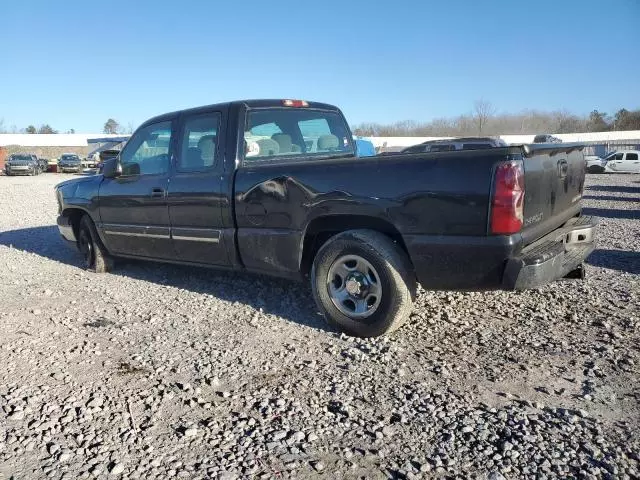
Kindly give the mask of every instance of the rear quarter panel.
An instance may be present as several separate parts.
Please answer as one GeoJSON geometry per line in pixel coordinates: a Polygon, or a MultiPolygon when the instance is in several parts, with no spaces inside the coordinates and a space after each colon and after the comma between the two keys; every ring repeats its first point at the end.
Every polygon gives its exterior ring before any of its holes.
{"type": "Polygon", "coordinates": [[[318,217],[340,215],[359,215],[373,217],[390,223],[402,234],[477,236],[486,234],[489,197],[494,163],[506,158],[507,149],[386,156],[342,160],[250,165],[238,169],[235,181],[235,204],[239,253],[246,267],[253,270],[298,272],[302,243],[307,226],[318,217]]]}

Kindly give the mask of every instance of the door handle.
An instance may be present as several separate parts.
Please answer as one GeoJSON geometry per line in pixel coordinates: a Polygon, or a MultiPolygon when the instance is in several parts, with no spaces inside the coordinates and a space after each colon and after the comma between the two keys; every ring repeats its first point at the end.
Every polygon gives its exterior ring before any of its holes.
{"type": "Polygon", "coordinates": [[[151,197],[157,198],[160,197],[164,197],[165,193],[164,189],[160,188],[153,188],[151,192],[151,197]]]}

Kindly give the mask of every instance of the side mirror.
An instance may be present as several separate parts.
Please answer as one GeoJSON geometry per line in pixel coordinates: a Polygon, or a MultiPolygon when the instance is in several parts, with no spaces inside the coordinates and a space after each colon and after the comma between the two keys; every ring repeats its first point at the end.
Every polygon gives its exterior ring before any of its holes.
{"type": "Polygon", "coordinates": [[[116,178],[122,174],[122,168],[118,157],[113,157],[115,158],[110,158],[104,161],[102,165],[101,172],[104,178],[116,178]]]}

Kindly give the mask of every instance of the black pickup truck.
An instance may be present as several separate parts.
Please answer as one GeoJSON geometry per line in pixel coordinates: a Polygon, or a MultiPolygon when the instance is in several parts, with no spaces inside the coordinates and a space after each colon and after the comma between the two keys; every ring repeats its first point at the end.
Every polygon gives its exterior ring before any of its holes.
{"type": "Polygon", "coordinates": [[[87,268],[99,272],[110,269],[113,257],[127,257],[248,271],[299,279],[309,278],[317,305],[329,323],[358,336],[377,336],[395,330],[409,317],[418,282],[427,289],[478,290],[532,288],[581,271],[582,262],[594,248],[594,221],[580,214],[585,171],[581,145],[568,143],[504,146],[482,149],[356,158],[352,136],[341,111],[331,105],[295,100],[253,100],[220,104],[165,114],[147,121],[135,132],[118,156],[105,162],[100,174],[63,182],[55,188],[59,207],[58,227],[63,237],[78,246],[87,268]]]}

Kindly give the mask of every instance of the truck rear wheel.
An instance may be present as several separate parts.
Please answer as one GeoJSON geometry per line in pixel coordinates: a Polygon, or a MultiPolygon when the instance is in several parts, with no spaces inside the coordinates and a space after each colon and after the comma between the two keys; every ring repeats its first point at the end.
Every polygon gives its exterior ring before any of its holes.
{"type": "Polygon", "coordinates": [[[328,323],[350,334],[360,337],[374,337],[390,333],[398,328],[408,319],[412,309],[416,288],[415,276],[407,255],[390,238],[376,231],[364,230],[353,230],[336,235],[323,245],[315,256],[311,276],[313,294],[318,306],[328,323]]]}
{"type": "Polygon", "coordinates": [[[113,268],[113,260],[102,244],[96,230],[93,222],[89,216],[86,214],[81,218],[78,230],[78,248],[83,257],[83,264],[86,269],[98,273],[107,273],[113,268]]]}

